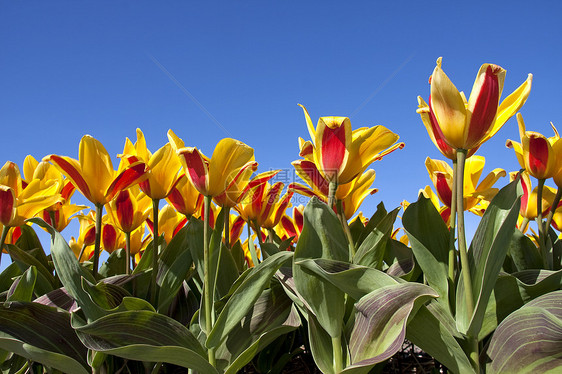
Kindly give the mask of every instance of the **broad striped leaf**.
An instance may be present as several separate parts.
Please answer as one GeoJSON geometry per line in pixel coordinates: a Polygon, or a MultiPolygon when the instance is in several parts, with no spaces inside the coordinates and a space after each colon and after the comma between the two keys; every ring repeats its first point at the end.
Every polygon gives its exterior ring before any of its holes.
{"type": "Polygon", "coordinates": [[[242,283],[230,297],[217,319],[212,331],[209,335],[206,343],[208,347],[216,347],[232,330],[242,319],[252,307],[270,281],[276,271],[287,261],[293,256],[293,253],[285,251],[274,254],[266,259],[251,270],[242,283]]]}
{"type": "Polygon", "coordinates": [[[402,283],[383,287],[372,292],[360,299],[355,306],[355,313],[354,324],[348,331],[349,347],[352,364],[345,369],[343,373],[367,373],[374,365],[391,357],[400,349],[405,338],[407,321],[412,313],[416,313],[418,308],[426,301],[433,297],[438,297],[437,293],[426,285],[415,283],[402,283]]]}
{"type": "Polygon", "coordinates": [[[65,311],[32,302],[8,302],[0,305],[0,331],[10,336],[3,336],[0,340],[0,348],[8,350],[13,349],[23,352],[28,352],[26,357],[50,366],[60,358],[63,365],[79,365],[88,369],[86,358],[87,349],[82,345],[70,323],[70,314],[65,311]],[[55,353],[56,357],[45,352],[55,353]],[[66,360],[59,356],[67,356],[66,360]],[[50,362],[40,361],[44,359],[50,362]],[[69,363],[71,359],[73,364],[69,363]],[[37,353],[36,357],[33,352],[37,353]]]}
{"type": "Polygon", "coordinates": [[[10,289],[8,293],[7,301],[31,301],[33,297],[33,293],[35,285],[37,278],[37,271],[34,266],[30,266],[24,273],[15,280],[10,289]]]}
{"type": "Polygon", "coordinates": [[[537,298],[511,314],[498,326],[491,340],[487,353],[491,360],[487,368],[490,373],[532,373],[559,372],[562,367],[562,291],[555,291],[537,298]]]}
{"type": "Polygon", "coordinates": [[[162,362],[166,362],[194,369],[206,373],[213,373],[217,371],[206,361],[206,352],[193,334],[184,326],[178,322],[166,316],[145,310],[130,311],[113,313],[86,324],[74,314],[72,318],[72,324],[83,344],[90,349],[132,360],[162,362]]]}

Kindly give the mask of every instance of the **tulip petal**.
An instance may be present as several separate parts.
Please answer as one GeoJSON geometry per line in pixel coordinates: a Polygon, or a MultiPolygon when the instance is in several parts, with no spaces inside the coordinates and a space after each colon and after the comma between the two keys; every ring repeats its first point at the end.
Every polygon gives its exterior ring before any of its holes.
{"type": "Polygon", "coordinates": [[[434,113],[432,113],[429,107],[425,102],[421,96],[418,96],[418,108],[417,113],[420,114],[423,123],[432,141],[439,151],[446,157],[452,160],[456,160],[456,150],[447,144],[439,127],[436,119],[434,113]]]}
{"type": "Polygon", "coordinates": [[[243,142],[229,138],[223,138],[216,146],[209,164],[208,191],[208,196],[219,196],[228,186],[237,173],[239,168],[243,166],[249,161],[254,161],[254,150],[243,142]]]}
{"type": "Polygon", "coordinates": [[[80,192],[90,201],[96,203],[93,199],[90,189],[87,183],[82,176],[81,169],[80,165],[78,161],[69,157],[63,156],[51,155],[44,158],[49,161],[59,169],[63,175],[65,175],[80,192]]]}
{"type": "Polygon", "coordinates": [[[195,147],[186,147],[178,150],[178,154],[180,155],[185,172],[187,176],[195,188],[202,194],[209,197],[208,188],[209,181],[208,170],[208,166],[201,154],[195,147]]]}
{"type": "Polygon", "coordinates": [[[15,196],[19,196],[23,188],[22,184],[21,175],[18,166],[13,162],[7,161],[0,170],[0,185],[8,186],[14,191],[15,196]]]}
{"type": "Polygon", "coordinates": [[[464,132],[466,119],[466,113],[465,104],[458,90],[441,68],[441,58],[439,58],[431,78],[431,92],[429,105],[435,116],[445,139],[453,148],[463,148],[465,144],[464,132]]]}
{"type": "Polygon", "coordinates": [[[309,114],[307,110],[303,105],[299,104],[298,105],[303,109],[307,125],[307,126],[312,142],[315,142],[316,134],[316,132],[313,123],[309,114]]]}
{"type": "Polygon", "coordinates": [[[496,65],[484,64],[481,68],[475,81],[468,103],[467,118],[466,123],[469,125],[465,127],[465,144],[463,149],[470,149],[480,144],[491,128],[494,122],[498,108],[499,100],[503,86],[505,74],[505,70],[496,65]]]}
{"type": "MultiPolygon", "coordinates": [[[[318,122],[316,133],[314,153],[314,158],[319,170],[328,181],[336,181],[346,165],[349,155],[349,150],[352,136],[350,120],[346,117],[321,117],[318,122]]],[[[343,181],[338,181],[338,183],[346,183],[343,181]]]]}
{"type": "Polygon", "coordinates": [[[450,207],[452,199],[452,178],[447,174],[439,172],[434,173],[435,183],[435,187],[438,195],[440,199],[446,206],[450,207]]]}
{"type": "Polygon", "coordinates": [[[89,187],[93,203],[98,203],[105,204],[106,202],[104,195],[107,188],[112,182],[115,173],[110,156],[101,142],[89,135],[84,135],[81,140],[79,147],[79,159],[82,177],[89,187]]]}
{"type": "Polygon", "coordinates": [[[11,226],[11,223],[16,212],[15,208],[16,204],[15,196],[13,189],[9,187],[4,185],[0,185],[0,223],[5,226],[11,226]]]}
{"type": "Polygon", "coordinates": [[[133,164],[122,172],[114,179],[105,192],[105,200],[104,204],[108,201],[112,199],[115,195],[121,191],[130,187],[142,181],[146,176],[145,170],[146,164],[142,162],[138,162],[133,164]]]}
{"type": "Polygon", "coordinates": [[[539,179],[545,178],[547,173],[549,161],[551,154],[550,149],[550,145],[547,139],[541,134],[533,132],[527,132],[527,137],[523,139],[522,145],[523,149],[528,149],[528,153],[526,155],[526,167],[531,175],[532,175],[539,179]]]}
{"type": "Polygon", "coordinates": [[[324,196],[328,196],[329,188],[329,184],[319,171],[315,163],[307,160],[297,160],[292,163],[298,176],[303,179],[306,183],[310,185],[314,191],[324,196]]]}

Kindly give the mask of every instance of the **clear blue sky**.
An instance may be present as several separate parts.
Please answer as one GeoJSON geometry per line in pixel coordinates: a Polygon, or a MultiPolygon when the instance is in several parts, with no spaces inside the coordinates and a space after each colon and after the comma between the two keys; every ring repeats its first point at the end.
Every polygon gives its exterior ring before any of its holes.
{"type": "MultiPolygon", "coordinates": [[[[167,142],[166,131],[171,128],[191,146],[196,146],[209,155],[220,138],[233,137],[252,145],[261,170],[292,168],[290,162],[298,158],[298,136],[309,138],[299,102],[306,105],[315,123],[320,115],[350,116],[353,128],[382,124],[399,134],[407,146],[373,165],[377,173],[374,186],[381,190],[367,201],[361,209],[370,216],[381,199],[390,210],[404,200],[415,201],[419,189],[431,183],[424,166],[425,157],[442,158],[429,139],[417,112],[416,95],[429,96],[428,80],[438,56],[443,56],[443,68],[459,89],[469,93],[480,64],[494,62],[507,70],[503,97],[522,83],[529,72],[534,74],[533,89],[522,111],[528,128],[551,136],[550,120],[562,127],[560,104],[562,46],[562,3],[557,1],[453,2],[423,1],[358,1],[345,4],[341,1],[168,1],[164,2],[130,1],[5,1],[0,4],[0,123],[2,131],[1,164],[8,160],[21,164],[28,153],[39,159],[52,152],[77,158],[79,139],[87,133],[99,139],[113,156],[121,152],[126,137],[134,138],[137,126],[143,130],[152,152],[167,142]]],[[[516,121],[513,117],[494,139],[482,146],[479,153],[487,158],[485,174],[498,166],[510,171],[519,169],[513,150],[504,148],[506,138],[519,139],[516,121]]],[[[507,177],[497,184],[506,185],[507,177]]]]}

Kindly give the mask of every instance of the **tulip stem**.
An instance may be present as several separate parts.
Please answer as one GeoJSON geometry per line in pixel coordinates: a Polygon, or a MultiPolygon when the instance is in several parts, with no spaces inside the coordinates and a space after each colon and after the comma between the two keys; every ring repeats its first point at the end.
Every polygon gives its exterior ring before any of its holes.
{"type": "Polygon", "coordinates": [[[8,226],[3,226],[2,233],[0,239],[0,264],[1,262],[1,258],[3,251],[4,244],[8,233],[10,229],[10,227],[8,226]]]}
{"type": "Polygon", "coordinates": [[[529,222],[529,218],[523,217],[523,218],[520,225],[519,230],[523,233],[524,233],[527,226],[529,222]]]}
{"type": "Polygon", "coordinates": [[[554,199],[550,210],[548,215],[545,227],[546,227],[546,230],[549,230],[555,212],[558,204],[559,204],[562,197],[562,188],[559,187],[556,194],[554,199]]]}
{"type": "MultiPolygon", "coordinates": [[[[466,312],[471,320],[474,313],[474,302],[469,262],[467,251],[464,220],[464,173],[467,150],[457,149],[457,169],[454,178],[456,184],[454,193],[456,193],[457,212],[458,246],[460,258],[464,290],[466,312]]],[[[468,342],[469,357],[476,372],[479,373],[479,349],[477,337],[467,336],[468,342]]]]}
{"type": "MultiPolygon", "coordinates": [[[[455,236],[457,209],[457,196],[456,192],[457,184],[457,179],[455,176],[452,183],[452,191],[449,222],[450,222],[450,231],[449,248],[448,271],[448,275],[450,288],[451,292],[455,290],[454,284],[455,278],[456,263],[456,259],[457,255],[455,245],[455,236]]],[[[458,164],[457,160],[453,160],[453,176],[457,175],[458,164]]],[[[453,296],[452,300],[456,299],[453,296]]]]}
{"type": "Polygon", "coordinates": [[[267,239],[269,243],[274,243],[275,232],[274,229],[270,228],[266,230],[268,230],[268,235],[267,239]]]}
{"type": "Polygon", "coordinates": [[[230,207],[224,207],[225,211],[224,218],[224,241],[226,248],[230,249],[230,207]]]}
{"type": "Polygon", "coordinates": [[[55,211],[51,210],[49,212],[48,210],[50,221],[51,221],[51,225],[56,231],[56,216],[55,211]]]}
{"type": "Polygon", "coordinates": [[[335,201],[335,197],[337,189],[337,182],[335,181],[330,181],[329,184],[328,204],[328,206],[332,209],[333,209],[335,201]]]}
{"type": "Polygon", "coordinates": [[[549,258],[549,253],[548,249],[546,245],[546,237],[545,228],[543,220],[542,207],[542,198],[545,181],[544,177],[543,179],[538,179],[537,196],[537,216],[536,221],[538,226],[539,234],[539,246],[542,256],[543,261],[543,265],[545,269],[551,269],[549,258]]]}
{"type": "Polygon", "coordinates": [[[125,247],[126,252],[125,271],[125,275],[130,275],[130,269],[131,259],[130,261],[131,255],[130,257],[131,251],[131,235],[130,231],[125,233],[126,245],[126,249],[125,247]]]}
{"type": "Polygon", "coordinates": [[[352,259],[354,256],[356,251],[353,239],[343,208],[343,204],[342,200],[337,199],[336,202],[337,215],[340,221],[348,242],[349,251],[352,259]]]}
{"type": "MultiPolygon", "coordinates": [[[[247,222],[248,240],[248,247],[250,252],[250,256],[255,267],[258,263],[258,258],[257,254],[252,237],[251,230],[251,222],[249,221],[247,222]]],[[[248,265],[249,267],[249,262],[248,265]]]]}
{"type": "Polygon", "coordinates": [[[86,244],[83,244],[80,251],[78,258],[78,261],[80,264],[81,260],[81,259],[85,251],[86,246],[87,248],[86,244]]]}
{"type": "MultiPolygon", "coordinates": [[[[204,238],[204,283],[203,287],[205,326],[205,330],[208,337],[212,330],[214,321],[213,312],[213,305],[211,285],[210,281],[211,277],[210,251],[209,248],[209,218],[211,201],[212,197],[208,196],[204,196],[204,228],[203,232],[204,238]]],[[[215,348],[208,348],[208,359],[210,364],[214,367],[216,366],[215,352],[215,348]]]]}
{"type": "Polygon", "coordinates": [[[341,336],[336,336],[338,337],[332,337],[333,358],[334,360],[334,371],[335,373],[339,373],[341,372],[343,368],[342,351],[341,340],[341,336]]]}
{"type": "Polygon", "coordinates": [[[157,297],[157,286],[158,264],[158,253],[159,231],[159,222],[158,218],[159,212],[159,199],[152,199],[153,215],[153,239],[152,246],[153,244],[152,263],[151,290],[151,302],[153,306],[156,306],[157,297]]]}
{"type": "Polygon", "coordinates": [[[96,210],[95,234],[94,252],[93,265],[93,275],[96,279],[98,270],[99,260],[101,241],[102,219],[103,209],[103,204],[95,204],[96,210]]]}

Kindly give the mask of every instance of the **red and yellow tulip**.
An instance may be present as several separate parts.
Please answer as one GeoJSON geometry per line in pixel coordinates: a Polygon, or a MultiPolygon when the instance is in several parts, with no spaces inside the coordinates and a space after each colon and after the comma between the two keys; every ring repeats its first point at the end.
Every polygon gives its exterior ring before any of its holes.
{"type": "MultiPolygon", "coordinates": [[[[498,65],[490,64],[483,64],[478,73],[468,100],[457,89],[442,69],[441,64],[442,58],[439,58],[430,80],[431,86],[429,105],[429,119],[435,119],[437,126],[430,124],[431,128],[430,134],[438,147],[450,159],[450,150],[438,144],[442,140],[454,149],[470,150],[478,147],[493,136],[524,104],[530,92],[532,80],[531,73],[524,83],[500,103],[506,71],[498,65]]],[[[423,107],[425,103],[421,99],[422,113],[426,111],[423,107]]]]}
{"type": "Polygon", "coordinates": [[[122,191],[112,200],[106,205],[108,213],[112,223],[124,233],[131,233],[143,224],[150,213],[152,209],[152,202],[150,198],[140,191],[139,187],[134,186],[126,190],[122,191]]]}
{"type": "MultiPolygon", "coordinates": [[[[547,138],[543,135],[537,132],[531,131],[527,131],[521,113],[517,113],[517,117],[519,128],[521,143],[510,140],[506,141],[506,146],[514,149],[520,165],[532,176],[538,179],[546,179],[557,176],[562,168],[562,140],[553,124],[551,124],[555,134],[553,137],[547,138]]],[[[555,181],[559,181],[557,177],[555,181]]]]}
{"type": "Polygon", "coordinates": [[[111,158],[102,143],[89,135],[85,135],[80,141],[79,152],[79,160],[74,159],[66,156],[50,155],[44,158],[45,161],[49,161],[59,169],[88,200],[97,205],[104,205],[108,202],[121,191],[146,179],[145,170],[145,163],[141,161],[133,162],[119,171],[114,171],[111,158]]]}

